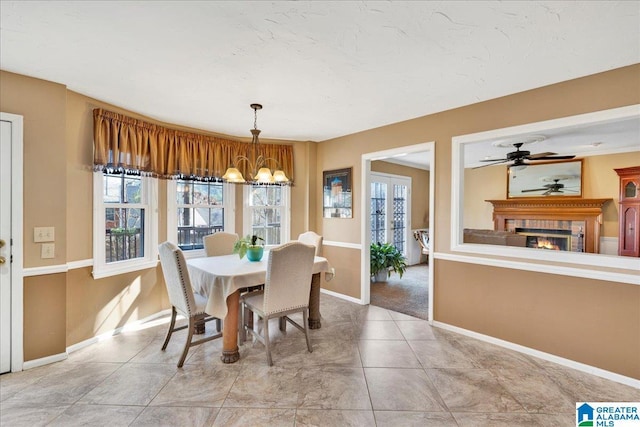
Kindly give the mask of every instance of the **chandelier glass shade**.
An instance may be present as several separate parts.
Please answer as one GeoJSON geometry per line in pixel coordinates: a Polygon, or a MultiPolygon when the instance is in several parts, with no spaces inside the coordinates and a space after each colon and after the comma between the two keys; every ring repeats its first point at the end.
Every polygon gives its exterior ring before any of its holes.
{"type": "Polygon", "coordinates": [[[251,131],[252,135],[252,140],[248,152],[244,155],[237,156],[233,159],[232,164],[226,171],[222,178],[227,182],[236,183],[282,184],[290,181],[282,169],[280,169],[277,160],[272,158],[266,158],[260,154],[258,149],[259,143],[259,135],[261,131],[257,127],[257,110],[263,109],[261,104],[252,104],[250,105],[254,112],[254,127],[251,131]],[[249,176],[245,178],[238,168],[239,164],[243,162],[247,163],[249,176]],[[268,166],[268,162],[272,162],[277,166],[273,173],[268,166]]]}

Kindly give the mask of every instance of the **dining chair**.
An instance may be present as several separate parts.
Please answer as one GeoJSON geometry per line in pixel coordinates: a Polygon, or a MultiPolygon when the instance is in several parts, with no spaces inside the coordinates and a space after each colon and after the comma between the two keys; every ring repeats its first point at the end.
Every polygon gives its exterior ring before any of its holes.
{"type": "Polygon", "coordinates": [[[177,366],[182,368],[190,347],[218,338],[222,337],[221,328],[221,320],[207,314],[204,310],[207,302],[207,298],[193,291],[184,255],[180,249],[170,242],[165,242],[159,245],[159,254],[163,273],[170,302],[172,306],[172,314],[168,332],[162,347],[163,352],[166,348],[173,332],[184,329],[188,330],[185,346],[177,366]],[[192,340],[197,324],[205,322],[216,320],[218,333],[198,340],[192,340]],[[188,324],[179,327],[175,327],[176,318],[178,313],[188,319],[188,324]]]}
{"type": "Polygon", "coordinates": [[[322,256],[323,236],[319,235],[312,231],[308,231],[303,233],[298,236],[298,241],[305,244],[314,246],[316,249],[315,256],[322,256]]]}
{"type": "Polygon", "coordinates": [[[241,304],[242,312],[241,319],[245,319],[244,311],[248,309],[263,319],[263,336],[243,322],[241,326],[244,332],[249,332],[265,345],[268,365],[273,366],[269,335],[269,320],[275,318],[283,318],[305,334],[308,351],[312,352],[308,329],[309,297],[315,250],[313,246],[298,242],[291,242],[273,249],[269,253],[266,278],[264,290],[250,293],[241,296],[241,304]],[[303,319],[303,327],[291,319],[288,315],[302,311],[303,319]]]}
{"type": "Polygon", "coordinates": [[[233,249],[236,242],[239,238],[238,234],[226,232],[217,232],[203,237],[203,240],[206,256],[216,256],[229,255],[233,253],[233,249]]]}

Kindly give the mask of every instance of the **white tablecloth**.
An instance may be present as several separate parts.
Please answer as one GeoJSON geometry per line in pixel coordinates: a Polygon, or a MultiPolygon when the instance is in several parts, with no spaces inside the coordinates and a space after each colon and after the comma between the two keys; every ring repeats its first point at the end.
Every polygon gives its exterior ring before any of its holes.
{"type": "MultiPolygon", "coordinates": [[[[264,284],[266,280],[266,273],[269,254],[266,250],[261,261],[255,262],[250,261],[245,257],[241,259],[237,254],[221,256],[188,259],[187,263],[192,287],[195,292],[207,297],[206,313],[224,320],[227,313],[227,306],[226,301],[227,297],[239,289],[264,284]]],[[[330,280],[333,275],[333,270],[326,258],[316,256],[314,260],[313,273],[325,273],[326,280],[330,280]]]]}

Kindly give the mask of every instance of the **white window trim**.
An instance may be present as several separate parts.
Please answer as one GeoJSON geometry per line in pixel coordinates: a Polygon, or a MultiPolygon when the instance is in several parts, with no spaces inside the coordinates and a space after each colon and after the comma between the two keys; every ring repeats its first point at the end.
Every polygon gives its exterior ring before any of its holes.
{"type": "MultiPolygon", "coordinates": [[[[285,243],[290,241],[291,215],[291,191],[289,186],[281,186],[282,190],[282,200],[283,202],[281,216],[281,229],[280,240],[281,244],[285,243]]],[[[250,192],[253,185],[244,185],[243,194],[243,237],[252,233],[251,228],[252,208],[250,205],[250,192]]],[[[267,249],[278,245],[265,245],[267,249]]]]}
{"type": "Polygon", "coordinates": [[[143,198],[145,198],[145,204],[144,238],[145,256],[138,259],[106,263],[105,258],[105,205],[103,198],[104,172],[99,171],[94,172],[93,191],[94,210],[93,215],[93,279],[98,279],[140,270],[157,267],[158,261],[158,186],[157,179],[146,177],[141,177],[143,184],[143,198]]]}
{"type": "MultiPolygon", "coordinates": [[[[167,240],[177,246],[178,242],[178,219],[177,212],[178,206],[176,198],[177,188],[177,180],[167,180],[167,240]]],[[[235,232],[235,185],[223,182],[224,216],[224,230],[231,233],[235,232]]],[[[183,252],[186,259],[205,256],[205,250],[204,249],[187,250],[183,252]]]]}

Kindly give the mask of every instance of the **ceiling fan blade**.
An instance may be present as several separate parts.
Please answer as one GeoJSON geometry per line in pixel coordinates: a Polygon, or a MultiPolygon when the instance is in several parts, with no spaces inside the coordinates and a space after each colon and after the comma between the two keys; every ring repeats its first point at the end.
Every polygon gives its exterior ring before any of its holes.
{"type": "Polygon", "coordinates": [[[540,188],[536,189],[529,189],[521,190],[521,192],[531,192],[538,191],[551,190],[548,188],[540,188]]]}
{"type": "Polygon", "coordinates": [[[575,155],[564,155],[562,156],[550,156],[533,158],[529,157],[530,160],[565,160],[572,159],[576,157],[575,155]]]}
{"type": "Polygon", "coordinates": [[[500,164],[510,161],[506,159],[502,159],[504,160],[493,161],[494,163],[487,164],[479,166],[472,168],[473,169],[483,168],[488,166],[497,165],[495,164],[500,164]]]}
{"type": "Polygon", "coordinates": [[[486,159],[478,160],[481,162],[502,162],[510,160],[505,158],[503,159],[486,159]]]}
{"type": "Polygon", "coordinates": [[[555,155],[558,153],[548,152],[543,152],[545,153],[541,153],[533,154],[526,157],[529,159],[536,159],[551,156],[555,155]]]}

